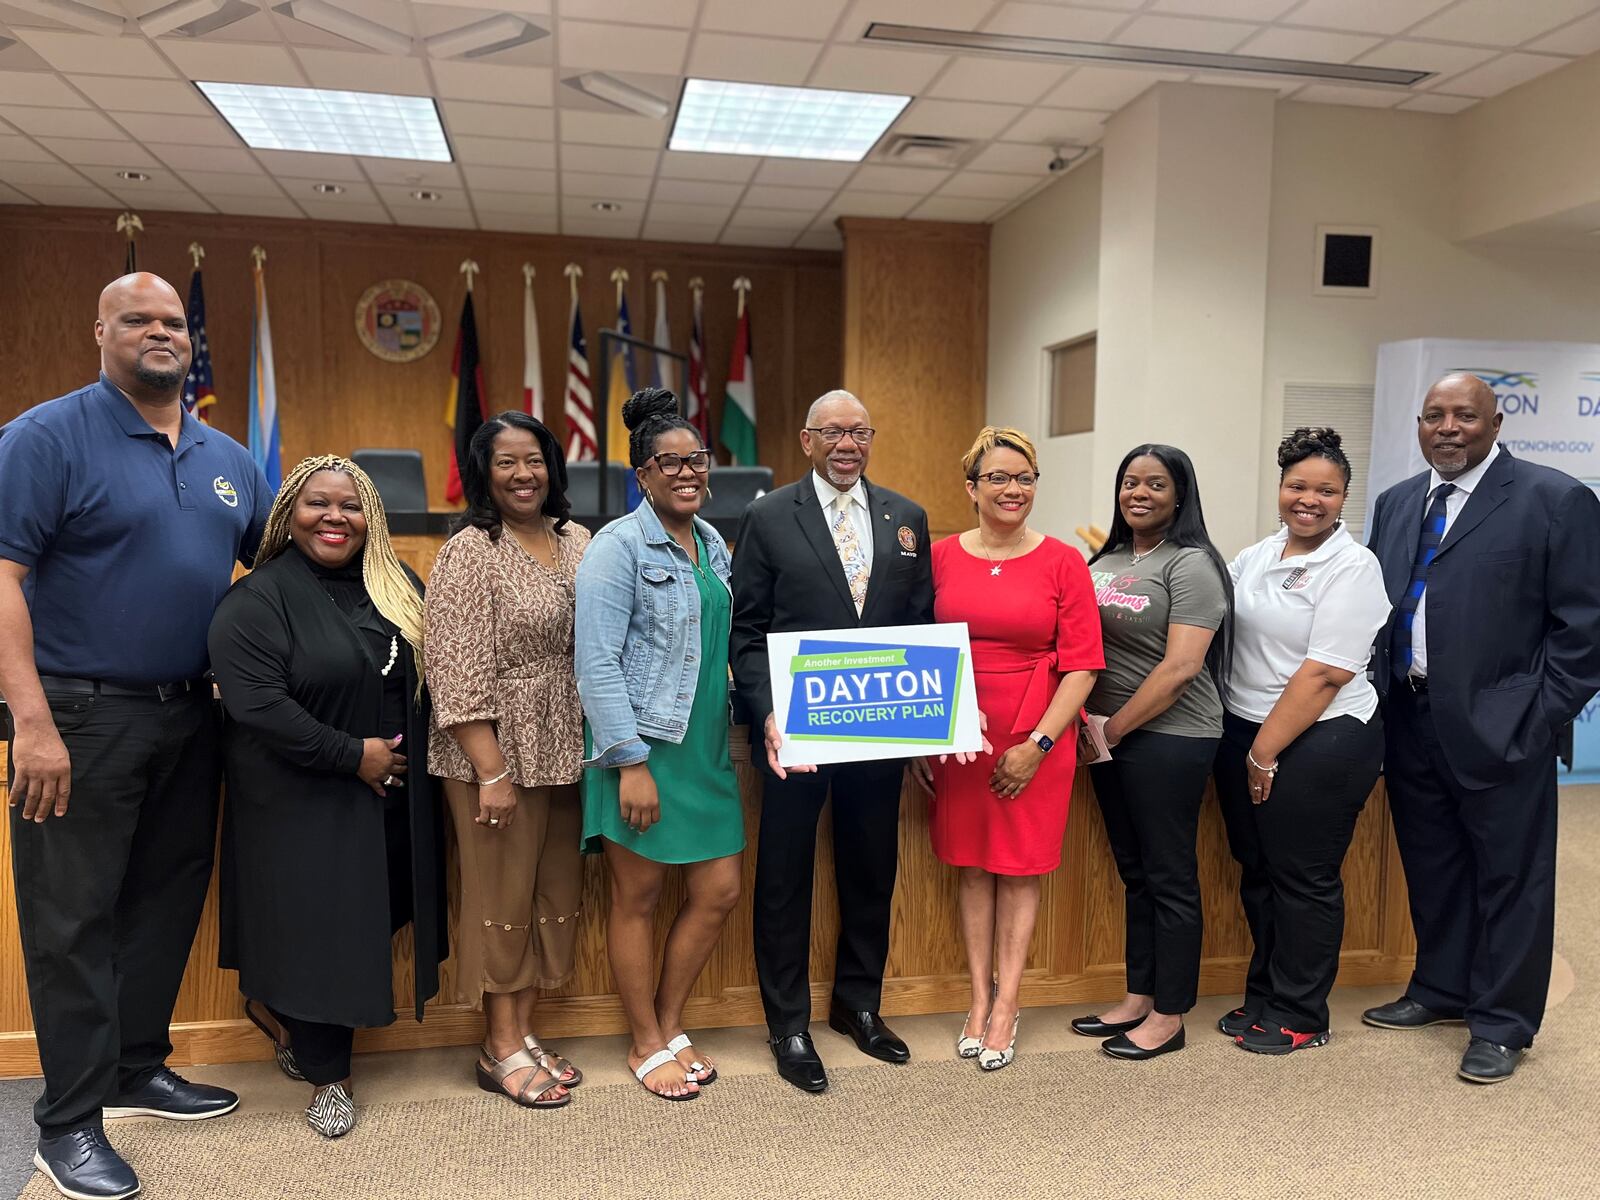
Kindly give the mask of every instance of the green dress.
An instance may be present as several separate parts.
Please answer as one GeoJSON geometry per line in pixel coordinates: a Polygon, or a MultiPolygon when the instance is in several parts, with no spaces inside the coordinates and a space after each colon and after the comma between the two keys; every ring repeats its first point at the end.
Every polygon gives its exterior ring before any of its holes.
{"type": "MultiPolygon", "coordinates": [[[[697,531],[695,538],[699,564],[695,571],[701,618],[700,671],[685,735],[679,744],[644,736],[650,751],[648,762],[660,799],[660,820],[641,835],[622,823],[619,801],[620,772],[614,768],[586,767],[583,778],[583,852],[599,853],[603,838],[658,863],[679,864],[705,861],[737,853],[746,847],[743,807],[729,752],[728,665],[731,601],[727,587],[711,571],[706,550],[697,531]]],[[[592,733],[585,723],[585,758],[594,755],[592,733]]]]}

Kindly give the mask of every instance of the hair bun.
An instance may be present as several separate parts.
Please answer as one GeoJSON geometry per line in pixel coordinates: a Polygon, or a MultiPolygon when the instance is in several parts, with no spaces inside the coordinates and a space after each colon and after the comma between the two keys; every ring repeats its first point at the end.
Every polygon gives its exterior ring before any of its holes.
{"type": "Polygon", "coordinates": [[[1326,427],[1299,427],[1281,441],[1277,453],[1277,460],[1281,469],[1312,455],[1322,455],[1342,459],[1342,437],[1336,430],[1326,427]]]}
{"type": "Polygon", "coordinates": [[[635,392],[622,406],[622,418],[625,425],[631,432],[653,418],[678,416],[678,399],[671,391],[662,388],[648,387],[635,392]]]}

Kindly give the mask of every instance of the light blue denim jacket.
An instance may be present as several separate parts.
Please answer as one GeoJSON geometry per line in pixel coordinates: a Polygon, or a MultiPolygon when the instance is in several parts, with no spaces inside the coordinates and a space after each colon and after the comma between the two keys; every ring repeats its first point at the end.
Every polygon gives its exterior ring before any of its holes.
{"type": "MultiPolygon", "coordinates": [[[[580,697],[592,734],[594,756],[585,766],[619,767],[645,761],[650,753],[642,735],[679,744],[685,735],[700,672],[701,612],[693,565],[683,550],[665,530],[649,503],[641,503],[633,512],[608,524],[592,538],[576,575],[575,666],[580,697]]],[[[694,525],[705,545],[711,571],[727,587],[732,563],[725,541],[709,523],[697,517],[694,525]]]]}

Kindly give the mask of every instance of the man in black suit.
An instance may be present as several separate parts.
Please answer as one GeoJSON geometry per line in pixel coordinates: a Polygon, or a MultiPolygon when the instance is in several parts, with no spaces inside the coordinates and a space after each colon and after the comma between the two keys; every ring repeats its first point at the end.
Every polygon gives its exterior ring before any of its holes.
{"type": "Polygon", "coordinates": [[[921,506],[864,478],[874,434],[865,407],[851,393],[833,390],[812,403],[799,439],[815,470],[755,501],[744,513],[734,546],[731,663],[737,689],[764,744],[766,768],[753,905],[755,956],[772,1049],[782,1078],[809,1092],[827,1088],[827,1076],[807,1030],[811,1014],[809,948],[817,822],[830,790],[833,797],[833,840],[840,925],[829,1017],[830,1027],[853,1038],[862,1052],[889,1062],[906,1062],[910,1052],[879,1018],[897,859],[903,760],[782,768],[777,761],[782,740],[774,718],[767,649],[768,633],[928,623],[933,619],[932,573],[926,516],[921,506]]]}
{"type": "Polygon", "coordinates": [[[1406,872],[1418,949],[1415,971],[1402,998],[1364,1013],[1366,1024],[1399,1030],[1464,1020],[1471,1036],[1458,1073],[1473,1083],[1494,1083],[1509,1078],[1540,1027],[1553,955],[1556,825],[1556,747],[1558,734],[1600,687],[1600,502],[1585,485],[1559,471],[1515,459],[1495,442],[1502,421],[1491,389],[1474,375],[1455,372],[1432,385],[1418,418],[1419,443],[1431,469],[1385,491],[1377,501],[1369,545],[1380,560],[1396,613],[1376,642],[1375,683],[1385,695],[1386,775],[1395,829],[1406,872]]]}

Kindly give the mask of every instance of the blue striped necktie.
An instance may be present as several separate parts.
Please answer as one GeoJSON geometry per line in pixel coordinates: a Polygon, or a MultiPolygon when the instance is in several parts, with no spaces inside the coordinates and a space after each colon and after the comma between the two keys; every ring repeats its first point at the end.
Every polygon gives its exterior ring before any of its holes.
{"type": "Polygon", "coordinates": [[[1408,675],[1414,659],[1412,630],[1417,610],[1426,587],[1430,567],[1439,550],[1446,528],[1446,501],[1456,486],[1446,481],[1436,489],[1424,519],[1409,584],[1400,602],[1394,629],[1392,661],[1395,674],[1402,682],[1408,675]]]}

